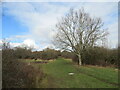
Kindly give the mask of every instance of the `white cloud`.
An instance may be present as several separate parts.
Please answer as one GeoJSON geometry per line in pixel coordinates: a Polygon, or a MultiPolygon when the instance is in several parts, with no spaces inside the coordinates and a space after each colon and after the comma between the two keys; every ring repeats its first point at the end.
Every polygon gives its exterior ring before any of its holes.
{"type": "Polygon", "coordinates": [[[12,48],[14,47],[18,47],[22,45],[22,43],[13,43],[11,42],[10,44],[12,48]]]}
{"type": "Polygon", "coordinates": [[[2,44],[2,40],[0,40],[0,46],[2,44]]]}
{"type": "MultiPolygon", "coordinates": [[[[37,8],[33,6],[35,5],[33,5],[29,3],[25,3],[19,4],[19,2],[16,6],[16,3],[11,3],[13,4],[6,3],[4,7],[6,7],[10,10],[7,13],[11,15],[15,16],[16,20],[20,21],[21,23],[29,28],[29,35],[26,36],[30,36],[27,38],[31,38],[35,40],[36,41],[41,42],[38,44],[46,44],[46,45],[50,44],[50,42],[52,38],[52,35],[55,33],[51,30],[53,30],[54,26],[55,25],[57,21],[57,17],[61,17],[69,8],[61,7],[56,6],[48,4],[49,3],[42,4],[44,8],[48,9],[48,12],[44,13],[41,13],[33,9],[37,8]],[[15,7],[17,8],[14,8],[15,7]]],[[[13,37],[12,36],[12,40],[14,37],[21,38],[19,37],[25,38],[25,37],[18,35],[13,37]]]]}
{"type": "Polygon", "coordinates": [[[26,39],[22,42],[17,43],[15,42],[10,42],[10,45],[13,49],[13,47],[26,47],[31,48],[35,50],[40,50],[39,46],[36,44],[34,40],[30,39],[26,39]]]}
{"type": "Polygon", "coordinates": [[[114,48],[117,47],[118,43],[118,22],[116,22],[112,24],[109,26],[109,31],[108,42],[110,43],[108,43],[110,47],[114,48]]]}
{"type": "MultiPolygon", "coordinates": [[[[117,3],[66,3],[66,5],[57,4],[51,3],[31,3],[26,2],[22,3],[6,3],[2,5],[8,9],[8,11],[6,11],[7,14],[12,15],[20,22],[24,25],[28,27],[29,29],[28,35],[20,36],[21,35],[12,36],[20,39],[21,37],[24,41],[23,42],[27,44],[33,45],[37,48],[41,47],[45,47],[51,45],[52,36],[56,33],[53,30],[56,23],[57,23],[57,19],[61,17],[62,16],[64,16],[67,11],[72,7],[73,7],[76,9],[80,8],[83,6],[85,9],[85,11],[89,12],[91,16],[101,17],[105,23],[113,22],[109,25],[108,25],[111,37],[110,38],[114,43],[111,44],[117,43],[116,42],[116,41],[112,39],[111,39],[117,32],[117,28],[114,24],[113,21],[117,23],[117,19],[115,18],[111,18],[110,14],[117,12],[117,3]],[[114,33],[112,33],[114,27],[114,33]],[[38,45],[39,43],[39,47],[37,46],[35,46],[38,45]],[[37,40],[37,44],[36,43],[37,40]]],[[[76,1],[78,0],[74,0],[76,1]]],[[[91,0],[93,1],[95,0],[91,0]]],[[[116,38],[115,36],[114,38],[116,38]]]]}
{"type": "Polygon", "coordinates": [[[34,40],[28,39],[27,39],[23,41],[23,44],[29,47],[34,47],[32,48],[38,49],[39,48],[36,44],[34,40]]]}
{"type": "Polygon", "coordinates": [[[37,45],[35,41],[31,39],[25,39],[23,42],[19,43],[11,43],[9,44],[13,47],[24,47],[33,48],[33,50],[38,50],[38,51],[48,47],[53,48],[55,47],[53,45],[48,43],[49,44],[45,43],[40,44],[42,45],[37,45]]]}

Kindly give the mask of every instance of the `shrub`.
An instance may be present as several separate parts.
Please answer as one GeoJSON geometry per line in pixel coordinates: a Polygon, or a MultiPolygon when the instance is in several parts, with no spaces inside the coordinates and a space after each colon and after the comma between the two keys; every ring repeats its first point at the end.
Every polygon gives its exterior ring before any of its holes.
{"type": "Polygon", "coordinates": [[[15,57],[15,53],[14,50],[10,49],[5,49],[7,50],[3,50],[2,53],[2,87],[5,88],[19,88],[30,87],[28,88],[33,87],[35,87],[37,74],[38,76],[39,74],[40,79],[42,79],[44,75],[43,74],[40,70],[37,70],[33,68],[33,67],[21,62],[22,61],[20,61],[15,57]]]}
{"type": "Polygon", "coordinates": [[[32,54],[31,49],[27,49],[26,47],[20,48],[22,47],[17,47],[14,49],[15,53],[14,53],[17,58],[22,59],[26,59],[30,58],[32,54]]]}
{"type": "Polygon", "coordinates": [[[75,54],[67,51],[63,51],[62,53],[61,51],[61,57],[72,59],[74,55],[75,54]]]}
{"type": "MultiPolygon", "coordinates": [[[[109,49],[102,47],[96,47],[92,48],[87,48],[87,49],[83,51],[82,56],[82,62],[83,64],[98,65],[104,66],[111,65],[117,65],[118,58],[118,54],[117,49],[109,49]]],[[[78,62],[78,58],[75,54],[74,57],[71,59],[75,62],[78,62]]]]}
{"type": "Polygon", "coordinates": [[[41,59],[50,60],[50,59],[54,59],[58,58],[59,55],[60,57],[60,51],[55,50],[53,49],[47,48],[42,51],[41,52],[41,59]]]}

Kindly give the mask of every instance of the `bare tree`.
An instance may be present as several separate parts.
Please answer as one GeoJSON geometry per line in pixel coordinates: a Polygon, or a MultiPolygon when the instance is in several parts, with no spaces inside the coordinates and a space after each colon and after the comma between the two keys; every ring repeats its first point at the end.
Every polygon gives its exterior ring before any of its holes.
{"type": "Polygon", "coordinates": [[[10,49],[10,42],[5,39],[2,40],[2,45],[0,47],[3,49],[1,50],[10,49]]]}
{"type": "Polygon", "coordinates": [[[89,13],[84,12],[84,9],[83,8],[76,11],[72,9],[71,8],[68,14],[67,14],[63,17],[61,19],[56,25],[57,34],[56,34],[54,38],[54,42],[53,42],[58,48],[74,52],[77,56],[78,56],[79,60],[78,64],[81,65],[82,65],[81,55],[84,49],[89,48],[87,47],[92,47],[97,44],[96,43],[97,41],[102,40],[105,38],[108,33],[107,34],[106,29],[103,29],[103,25],[104,25],[101,19],[99,18],[93,18],[89,16],[89,13]]]}

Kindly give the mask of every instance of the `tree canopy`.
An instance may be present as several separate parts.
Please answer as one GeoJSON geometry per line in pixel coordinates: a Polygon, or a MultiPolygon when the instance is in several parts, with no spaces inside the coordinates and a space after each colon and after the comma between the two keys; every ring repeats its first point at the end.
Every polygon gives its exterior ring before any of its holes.
{"type": "Polygon", "coordinates": [[[76,11],[74,9],[70,9],[69,13],[67,14],[63,17],[61,19],[56,25],[57,34],[56,35],[54,38],[54,43],[58,48],[74,52],[79,58],[79,64],[80,66],[82,64],[81,59],[81,55],[84,49],[89,48],[87,47],[92,47],[96,45],[97,41],[105,39],[105,37],[106,37],[108,33],[107,33],[106,29],[103,28],[104,23],[102,22],[101,18],[94,17],[90,17],[89,13],[86,13],[83,8],[76,11]]]}

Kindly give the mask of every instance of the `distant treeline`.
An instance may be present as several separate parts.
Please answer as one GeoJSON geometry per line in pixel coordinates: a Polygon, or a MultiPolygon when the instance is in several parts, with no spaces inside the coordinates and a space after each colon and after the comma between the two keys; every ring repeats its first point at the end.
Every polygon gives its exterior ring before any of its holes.
{"type": "MultiPolygon", "coordinates": [[[[117,66],[118,62],[118,49],[109,49],[102,47],[96,47],[92,48],[89,48],[83,51],[82,56],[82,60],[84,65],[98,65],[105,66],[112,65],[117,66]]],[[[74,62],[78,62],[78,58],[74,53],[66,51],[62,51],[53,49],[47,48],[42,51],[36,51],[32,52],[30,49],[24,48],[19,48],[21,47],[14,49],[15,55],[17,58],[22,59],[41,59],[46,60],[55,59],[59,57],[68,58],[72,59],[74,62]]]]}

